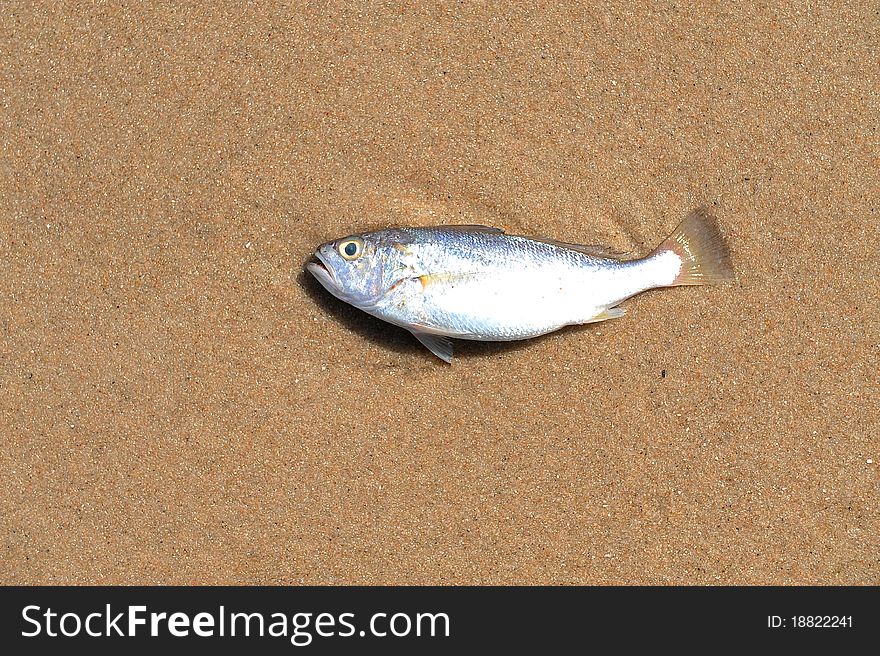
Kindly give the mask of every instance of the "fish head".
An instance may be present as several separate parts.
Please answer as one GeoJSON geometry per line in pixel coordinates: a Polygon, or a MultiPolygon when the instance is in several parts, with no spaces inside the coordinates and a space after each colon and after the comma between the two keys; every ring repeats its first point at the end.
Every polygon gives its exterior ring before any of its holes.
{"type": "Polygon", "coordinates": [[[359,308],[366,309],[373,307],[381,301],[394,284],[390,277],[392,272],[399,269],[399,252],[383,232],[377,232],[349,236],[322,244],[314,253],[313,260],[306,265],[307,270],[334,296],[359,308]]]}

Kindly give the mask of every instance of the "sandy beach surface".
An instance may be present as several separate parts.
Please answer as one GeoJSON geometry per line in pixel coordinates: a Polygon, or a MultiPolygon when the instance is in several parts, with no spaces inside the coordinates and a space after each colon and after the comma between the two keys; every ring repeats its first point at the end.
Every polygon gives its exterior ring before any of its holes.
{"type": "Polygon", "coordinates": [[[305,3],[9,3],[0,20],[0,583],[514,584],[880,584],[880,439],[880,211],[880,14],[872,1],[746,6],[711,3],[305,3]],[[627,317],[508,345],[460,343],[451,367],[434,358],[407,333],[332,299],[302,268],[317,244],[349,233],[394,225],[474,223],[643,254],[660,242],[690,209],[709,205],[730,243],[737,279],[732,286],[657,290],[627,302],[627,317]]]}

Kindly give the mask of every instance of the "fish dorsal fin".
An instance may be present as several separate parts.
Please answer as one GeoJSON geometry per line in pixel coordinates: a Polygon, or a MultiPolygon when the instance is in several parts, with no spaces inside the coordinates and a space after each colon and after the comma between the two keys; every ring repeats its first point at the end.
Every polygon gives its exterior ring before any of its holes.
{"type": "Polygon", "coordinates": [[[549,238],[537,237],[525,237],[528,239],[579,252],[594,257],[613,259],[621,259],[628,254],[602,245],[585,245],[569,243],[549,238]]]}
{"type": "Polygon", "coordinates": [[[435,355],[446,362],[451,364],[453,357],[453,344],[451,340],[445,336],[411,330],[412,334],[429,350],[435,355]]]}
{"type": "MultiPolygon", "coordinates": [[[[564,242],[550,238],[538,237],[524,237],[523,238],[579,252],[594,257],[613,259],[621,259],[627,256],[628,253],[617,251],[609,247],[598,245],[584,245],[564,242]]],[[[499,234],[506,234],[503,229],[477,224],[467,224],[465,225],[455,225],[435,226],[438,228],[463,232],[499,234]]]]}
{"type": "Polygon", "coordinates": [[[476,224],[464,224],[462,225],[447,225],[433,226],[438,229],[453,230],[463,232],[484,233],[505,234],[504,230],[499,228],[476,224]]]}

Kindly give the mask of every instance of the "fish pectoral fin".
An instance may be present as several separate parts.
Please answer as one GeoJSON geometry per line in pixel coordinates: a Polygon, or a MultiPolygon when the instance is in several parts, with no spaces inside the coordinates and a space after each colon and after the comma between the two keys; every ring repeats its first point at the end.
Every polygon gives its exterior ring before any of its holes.
{"type": "Polygon", "coordinates": [[[429,350],[435,355],[446,362],[451,363],[453,359],[453,342],[447,337],[440,335],[411,330],[412,334],[429,350]]]}
{"type": "Polygon", "coordinates": [[[588,323],[599,322],[611,319],[619,318],[625,315],[625,309],[617,307],[613,308],[607,308],[591,318],[581,323],[588,323]]]}

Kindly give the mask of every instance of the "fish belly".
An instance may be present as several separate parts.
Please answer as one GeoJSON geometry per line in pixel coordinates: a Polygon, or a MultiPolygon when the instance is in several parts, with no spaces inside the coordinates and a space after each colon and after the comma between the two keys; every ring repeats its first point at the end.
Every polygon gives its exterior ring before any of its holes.
{"type": "Polygon", "coordinates": [[[544,267],[432,280],[426,282],[422,307],[426,325],[439,334],[477,340],[518,340],[545,334],[571,324],[588,323],[622,301],[640,292],[666,283],[667,271],[674,263],[659,263],[646,260],[592,264],[573,270],[569,267],[544,267]]]}

